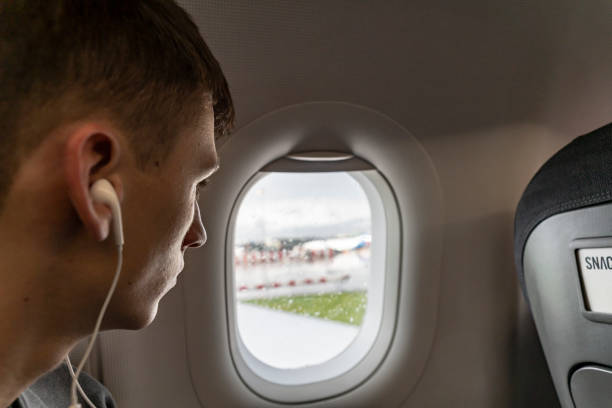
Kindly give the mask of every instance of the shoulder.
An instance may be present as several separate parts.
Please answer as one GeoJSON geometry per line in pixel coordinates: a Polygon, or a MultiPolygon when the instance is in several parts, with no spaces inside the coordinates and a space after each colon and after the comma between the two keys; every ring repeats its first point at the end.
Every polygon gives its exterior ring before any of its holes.
{"type": "MultiPolygon", "coordinates": [[[[26,407],[47,407],[51,408],[58,407],[66,407],[70,405],[70,389],[72,380],[66,364],[62,363],[60,366],[42,376],[22,394],[26,407]],[[40,405],[41,401],[44,405],[40,405]]],[[[92,377],[85,373],[81,373],[79,377],[79,382],[85,393],[92,402],[99,408],[115,408],[116,406],[108,389],[92,377]]],[[[88,406],[83,401],[80,401],[84,408],[88,406]]]]}

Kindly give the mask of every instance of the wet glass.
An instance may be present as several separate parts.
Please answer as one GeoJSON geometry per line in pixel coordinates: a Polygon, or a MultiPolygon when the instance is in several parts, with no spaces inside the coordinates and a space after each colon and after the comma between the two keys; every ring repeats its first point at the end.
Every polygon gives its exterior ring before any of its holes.
{"type": "Polygon", "coordinates": [[[371,211],[366,194],[360,184],[347,172],[328,173],[262,173],[250,187],[242,200],[235,223],[233,257],[237,324],[242,341],[250,352],[262,362],[276,368],[291,369],[321,364],[335,357],[348,347],[359,333],[368,303],[368,285],[370,273],[371,211]]]}

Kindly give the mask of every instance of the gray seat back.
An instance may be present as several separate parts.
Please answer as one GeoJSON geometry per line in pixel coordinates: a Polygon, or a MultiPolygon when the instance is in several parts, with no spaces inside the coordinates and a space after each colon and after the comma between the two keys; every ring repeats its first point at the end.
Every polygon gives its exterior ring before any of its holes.
{"type": "Polygon", "coordinates": [[[531,310],[561,404],[565,407],[587,408],[602,407],[601,402],[606,401],[612,406],[612,312],[612,124],[576,139],[561,150],[542,166],[527,187],[517,209],[515,221],[515,259],[520,283],[531,310]],[[609,297],[607,289],[608,282],[610,286],[609,297]]]}

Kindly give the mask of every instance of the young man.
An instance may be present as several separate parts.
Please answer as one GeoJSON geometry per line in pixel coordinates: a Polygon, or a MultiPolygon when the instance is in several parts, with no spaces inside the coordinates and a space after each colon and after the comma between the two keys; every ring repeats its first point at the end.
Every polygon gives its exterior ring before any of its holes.
{"type": "MultiPolygon", "coordinates": [[[[230,130],[234,115],[231,97],[223,73],[188,15],[171,0],[0,0],[0,406],[67,407],[70,378],[62,359],[77,342],[90,334],[114,276],[118,250],[110,236],[111,212],[107,206],[93,202],[90,186],[99,179],[109,179],[121,202],[125,240],[123,266],[118,284],[103,321],[102,329],[140,329],[153,321],[160,298],[172,288],[182,268],[185,249],[203,245],[206,239],[197,202],[197,186],[218,168],[214,139],[230,130]]],[[[115,406],[105,389],[89,377],[82,384],[98,406],[115,406]]]]}

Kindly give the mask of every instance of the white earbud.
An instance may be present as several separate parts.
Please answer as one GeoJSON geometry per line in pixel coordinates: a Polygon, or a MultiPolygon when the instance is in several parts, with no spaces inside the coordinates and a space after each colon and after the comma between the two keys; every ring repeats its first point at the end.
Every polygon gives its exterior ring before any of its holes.
{"type": "Polygon", "coordinates": [[[93,184],[90,190],[94,201],[98,203],[104,204],[110,207],[112,213],[113,231],[115,241],[117,245],[123,245],[124,243],[122,221],[120,205],[117,195],[111,183],[105,179],[100,179],[93,184]]]}

